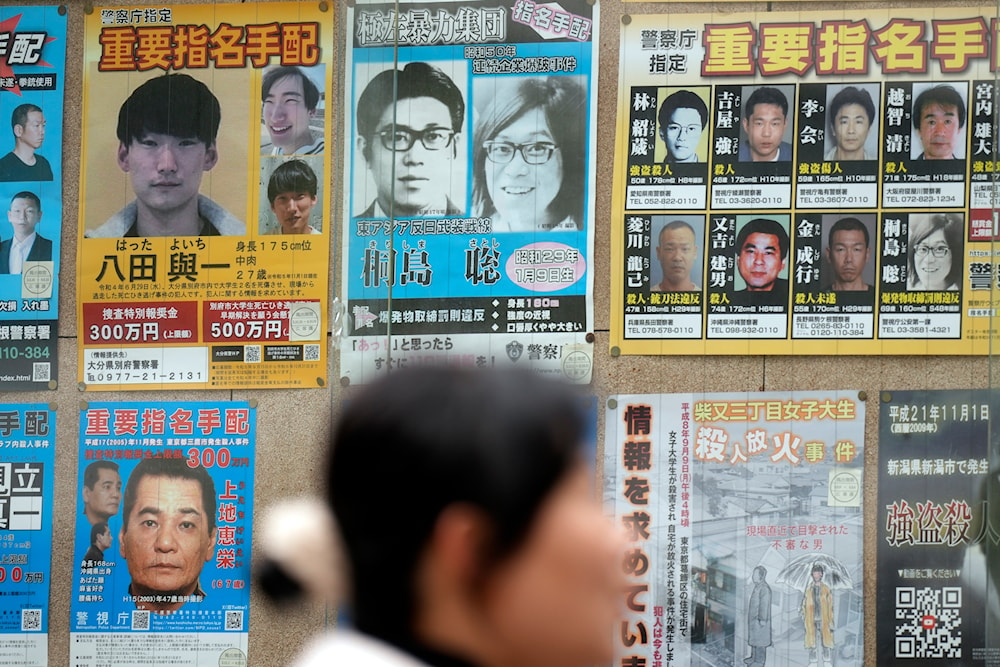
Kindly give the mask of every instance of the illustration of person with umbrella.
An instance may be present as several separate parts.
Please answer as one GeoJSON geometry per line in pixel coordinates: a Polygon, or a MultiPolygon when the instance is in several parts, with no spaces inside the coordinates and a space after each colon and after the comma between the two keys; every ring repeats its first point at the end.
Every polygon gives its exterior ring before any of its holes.
{"type": "Polygon", "coordinates": [[[778,575],[777,581],[804,592],[800,610],[805,630],[804,645],[809,651],[809,667],[816,667],[819,663],[820,657],[819,646],[822,645],[822,667],[832,667],[834,614],[832,589],[853,587],[849,574],[843,564],[834,557],[824,554],[807,554],[790,560],[778,575]]]}

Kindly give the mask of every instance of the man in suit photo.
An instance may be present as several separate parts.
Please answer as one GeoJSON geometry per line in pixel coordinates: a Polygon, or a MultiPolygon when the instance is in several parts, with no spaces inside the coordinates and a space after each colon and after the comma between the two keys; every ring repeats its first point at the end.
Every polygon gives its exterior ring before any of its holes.
{"type": "Polygon", "coordinates": [[[0,242],[0,274],[21,274],[24,262],[43,261],[52,261],[52,241],[44,238],[36,232],[36,227],[40,221],[42,213],[40,199],[33,192],[23,191],[15,194],[11,201],[7,214],[8,219],[13,229],[13,237],[0,242]]]}

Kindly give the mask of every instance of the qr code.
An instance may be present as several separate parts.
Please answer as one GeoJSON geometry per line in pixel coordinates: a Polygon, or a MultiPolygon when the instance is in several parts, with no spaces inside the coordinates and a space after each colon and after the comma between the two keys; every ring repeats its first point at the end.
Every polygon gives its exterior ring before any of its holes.
{"type": "Polygon", "coordinates": [[[317,344],[307,344],[303,346],[303,357],[304,361],[318,361],[320,358],[320,346],[317,344]]]}
{"type": "Polygon", "coordinates": [[[47,382],[51,380],[51,362],[35,362],[32,366],[32,382],[47,382]]]}
{"type": "Polygon", "coordinates": [[[241,610],[227,610],[225,613],[225,631],[242,631],[244,628],[244,612],[241,610]]]}
{"type": "Polygon", "coordinates": [[[261,363],[261,346],[257,345],[246,345],[244,348],[244,361],[247,363],[261,363]]]}
{"type": "Polygon", "coordinates": [[[900,658],[962,658],[961,614],[962,589],[957,587],[929,588],[901,587],[896,589],[896,632],[895,657],[900,658]]]}
{"type": "Polygon", "coordinates": [[[42,609],[23,609],[21,617],[21,631],[40,631],[42,622],[42,609]]]}
{"type": "Polygon", "coordinates": [[[150,611],[144,610],[132,610],[132,617],[131,630],[150,630],[150,611]]]}

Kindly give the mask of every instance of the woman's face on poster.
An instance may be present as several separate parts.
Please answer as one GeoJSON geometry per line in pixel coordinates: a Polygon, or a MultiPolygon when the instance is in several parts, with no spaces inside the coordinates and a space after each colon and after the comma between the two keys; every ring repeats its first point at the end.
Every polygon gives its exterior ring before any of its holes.
{"type": "Polygon", "coordinates": [[[555,199],[561,187],[563,176],[562,156],[542,108],[535,107],[524,112],[489,140],[495,144],[506,144],[502,152],[514,151],[507,162],[496,160],[486,157],[486,179],[489,196],[500,217],[519,228],[536,228],[541,225],[558,223],[558,220],[548,220],[547,210],[555,199]]]}

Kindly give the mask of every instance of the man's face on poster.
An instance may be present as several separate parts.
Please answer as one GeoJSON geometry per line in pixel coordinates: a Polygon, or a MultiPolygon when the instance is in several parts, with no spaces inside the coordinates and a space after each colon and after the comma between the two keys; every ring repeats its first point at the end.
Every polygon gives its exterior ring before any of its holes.
{"type": "Polygon", "coordinates": [[[739,252],[738,267],[741,276],[747,285],[747,289],[753,291],[770,291],[774,285],[785,265],[781,255],[781,251],[778,237],[772,234],[754,232],[749,235],[739,252]]]}
{"type": "Polygon", "coordinates": [[[273,145],[282,148],[287,155],[293,153],[300,147],[309,145],[312,141],[309,123],[315,111],[307,108],[301,77],[292,75],[281,78],[272,85],[262,105],[262,113],[263,121],[267,128],[273,145]]]}
{"type": "Polygon", "coordinates": [[[666,228],[659,234],[659,243],[656,249],[657,258],[660,263],[666,285],[679,285],[685,283],[689,279],[691,270],[697,255],[696,239],[692,231],[685,226],[673,228],[666,228]]]}
{"type": "Polygon", "coordinates": [[[862,231],[855,229],[839,229],[832,234],[831,243],[827,250],[828,258],[838,282],[843,283],[851,283],[860,277],[869,259],[870,251],[862,231]]]}
{"type": "Polygon", "coordinates": [[[219,157],[215,145],[209,146],[196,137],[185,138],[164,134],[148,132],[128,145],[119,144],[117,157],[120,168],[128,173],[137,199],[146,207],[162,215],[181,210],[198,195],[203,174],[214,167],[219,157]]]}
{"type": "Polygon", "coordinates": [[[690,161],[694,158],[703,130],[701,115],[697,109],[681,107],[674,110],[666,127],[661,128],[661,135],[667,147],[669,160],[680,162],[690,161]]]}
{"type": "Polygon", "coordinates": [[[951,105],[942,105],[935,102],[924,106],[920,114],[918,132],[924,151],[924,159],[952,159],[954,155],[954,143],[961,126],[957,108],[951,105]]]}
{"type": "Polygon", "coordinates": [[[33,199],[25,197],[20,197],[12,200],[8,213],[8,220],[12,226],[14,237],[20,239],[26,238],[32,234],[41,218],[41,212],[38,206],[33,199]]]}
{"type": "Polygon", "coordinates": [[[46,122],[43,113],[39,111],[30,111],[27,115],[27,119],[23,125],[19,124],[14,127],[15,136],[24,144],[35,150],[39,149],[44,141],[46,128],[46,122]]]}
{"type": "Polygon", "coordinates": [[[439,100],[429,97],[404,98],[385,108],[376,126],[376,134],[367,139],[369,161],[368,165],[375,183],[379,202],[385,212],[389,213],[388,207],[395,203],[396,213],[413,214],[419,213],[442,214],[446,211],[452,163],[455,156],[455,137],[444,147],[434,150],[426,148],[421,138],[422,133],[438,130],[448,133],[452,132],[452,122],[448,107],[439,100]],[[395,128],[392,123],[394,110],[396,115],[395,128]],[[386,143],[396,146],[396,150],[386,147],[386,143]],[[383,138],[380,134],[395,132],[383,138]],[[411,142],[408,149],[403,147],[411,142]]]}
{"type": "Polygon", "coordinates": [[[778,104],[756,103],[753,108],[750,115],[742,120],[744,130],[747,136],[752,161],[774,161],[778,155],[787,123],[786,116],[778,104]]]}
{"type": "Polygon", "coordinates": [[[98,468],[98,478],[92,489],[84,485],[83,490],[83,499],[86,510],[86,514],[94,519],[91,523],[95,523],[99,520],[105,520],[118,513],[121,499],[122,482],[118,471],[106,468],[98,468]]]}
{"type": "Polygon", "coordinates": [[[134,595],[166,594],[177,595],[192,595],[196,589],[204,563],[212,559],[216,540],[216,529],[209,530],[210,523],[204,507],[201,484],[196,480],[153,475],[146,475],[139,480],[136,492],[136,499],[129,516],[124,518],[119,540],[121,554],[126,559],[134,595]]]}

